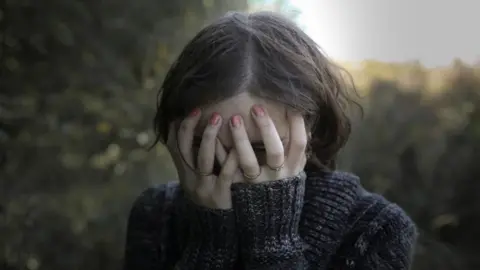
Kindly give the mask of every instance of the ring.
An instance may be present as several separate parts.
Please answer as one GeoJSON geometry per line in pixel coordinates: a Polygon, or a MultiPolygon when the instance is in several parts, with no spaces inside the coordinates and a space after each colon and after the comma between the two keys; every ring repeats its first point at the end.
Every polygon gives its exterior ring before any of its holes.
{"type": "Polygon", "coordinates": [[[259,170],[258,174],[257,174],[253,176],[251,176],[247,174],[244,172],[243,171],[243,176],[248,179],[250,180],[254,180],[258,178],[260,175],[262,171],[260,166],[259,170]]]}
{"type": "Polygon", "coordinates": [[[213,174],[211,173],[206,173],[196,170],[196,174],[200,176],[207,177],[205,176],[210,176],[213,174]]]}
{"type": "Polygon", "coordinates": [[[267,165],[270,169],[278,172],[279,171],[284,167],[284,163],[283,162],[280,166],[274,167],[271,166],[267,164],[267,165]]]}

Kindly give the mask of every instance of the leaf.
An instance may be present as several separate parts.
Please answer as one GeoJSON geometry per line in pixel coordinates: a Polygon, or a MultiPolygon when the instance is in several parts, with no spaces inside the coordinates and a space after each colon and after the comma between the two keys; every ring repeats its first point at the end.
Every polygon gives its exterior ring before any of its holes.
{"type": "Polygon", "coordinates": [[[203,4],[205,8],[209,8],[213,7],[214,1],[212,0],[203,0],[203,4]]]}
{"type": "Polygon", "coordinates": [[[104,121],[97,123],[96,128],[97,132],[102,134],[106,134],[110,132],[112,128],[111,124],[105,121],[104,121]]]}
{"type": "Polygon", "coordinates": [[[439,229],[443,227],[451,225],[453,226],[457,226],[458,224],[458,219],[456,215],[452,214],[443,214],[434,218],[432,222],[432,229],[435,230],[439,229]]]}

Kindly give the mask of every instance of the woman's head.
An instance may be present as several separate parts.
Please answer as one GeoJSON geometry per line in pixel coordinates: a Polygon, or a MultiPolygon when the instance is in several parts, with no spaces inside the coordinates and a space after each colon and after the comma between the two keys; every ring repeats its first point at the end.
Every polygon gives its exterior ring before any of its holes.
{"type": "MultiPolygon", "coordinates": [[[[346,114],[346,107],[350,101],[347,93],[349,89],[341,75],[341,70],[323,55],[314,41],[292,22],[280,15],[271,12],[245,13],[234,12],[228,14],[201,30],[186,46],[167,74],[160,92],[155,120],[155,129],[158,141],[166,142],[170,123],[183,118],[195,108],[203,108],[203,123],[207,122],[211,113],[218,112],[225,120],[237,113],[248,119],[251,106],[255,104],[263,104],[269,112],[281,136],[288,144],[288,124],[286,116],[287,110],[297,110],[304,115],[305,121],[311,135],[309,143],[309,161],[318,166],[334,168],[334,162],[337,152],[346,142],[350,133],[350,122],[346,114]]],[[[259,140],[260,136],[253,122],[246,120],[247,129],[251,142],[259,140]]],[[[232,142],[226,126],[220,131],[219,138],[227,148],[232,142]]]]}

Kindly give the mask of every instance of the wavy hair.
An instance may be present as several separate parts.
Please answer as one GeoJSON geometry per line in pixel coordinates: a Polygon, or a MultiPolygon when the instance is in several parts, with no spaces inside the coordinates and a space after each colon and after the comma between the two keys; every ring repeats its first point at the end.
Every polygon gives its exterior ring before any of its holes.
{"type": "Polygon", "coordinates": [[[308,146],[308,163],[320,168],[335,169],[335,160],[338,152],[346,143],[351,131],[351,123],[347,113],[347,106],[353,103],[359,106],[349,94],[352,89],[356,93],[351,76],[324,55],[317,44],[301,29],[293,22],[279,14],[271,12],[258,12],[252,13],[230,12],[201,30],[185,47],[166,75],[158,96],[157,110],[154,122],[156,137],[155,143],[166,141],[171,121],[184,118],[194,108],[210,105],[245,92],[255,96],[275,101],[300,111],[304,116],[307,127],[311,133],[308,146]]]}

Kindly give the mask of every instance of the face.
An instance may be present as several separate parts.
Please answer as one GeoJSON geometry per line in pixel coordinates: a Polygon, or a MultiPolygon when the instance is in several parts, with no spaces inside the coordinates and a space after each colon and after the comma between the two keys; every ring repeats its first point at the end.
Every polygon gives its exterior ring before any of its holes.
{"type": "Polygon", "coordinates": [[[264,107],[273,121],[278,133],[284,144],[284,149],[287,149],[289,138],[289,126],[287,118],[287,106],[260,98],[252,96],[248,93],[243,93],[236,96],[213,105],[206,107],[202,109],[202,116],[196,131],[194,145],[198,147],[204,129],[213,113],[216,112],[220,114],[223,120],[221,128],[217,137],[227,150],[232,148],[233,144],[229,126],[229,122],[232,116],[239,115],[243,118],[250,141],[258,159],[259,163],[263,163],[265,152],[261,135],[251,115],[251,109],[253,105],[260,105],[264,107]]]}

